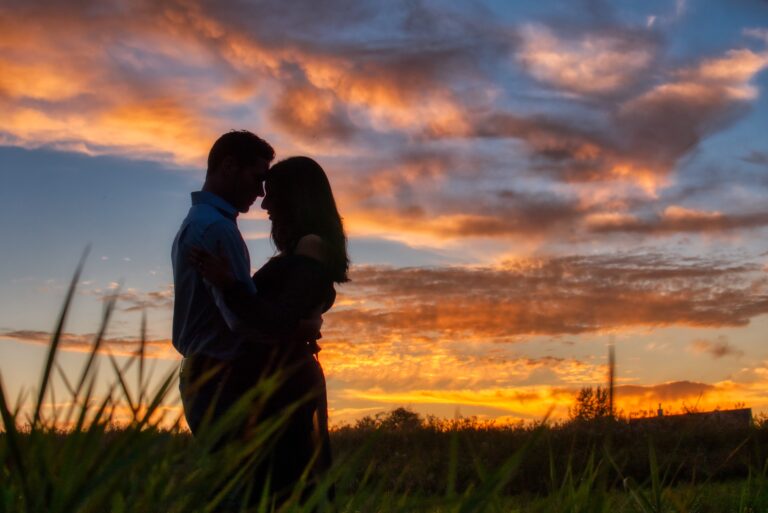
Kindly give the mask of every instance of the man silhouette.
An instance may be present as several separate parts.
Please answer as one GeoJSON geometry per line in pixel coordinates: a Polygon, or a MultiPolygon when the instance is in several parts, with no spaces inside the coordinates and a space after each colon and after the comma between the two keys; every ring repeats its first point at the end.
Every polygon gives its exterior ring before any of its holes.
{"type": "Polygon", "coordinates": [[[234,365],[249,343],[253,345],[253,332],[246,338],[241,320],[227,308],[221,291],[203,279],[189,260],[189,249],[196,246],[227,258],[234,277],[255,293],[255,289],[250,276],[250,259],[247,247],[236,224],[237,214],[247,212],[256,199],[264,195],[263,180],[275,153],[268,143],[251,132],[243,130],[225,133],[215,142],[210,151],[205,181],[202,190],[192,193],[192,205],[173,242],[172,254],[175,294],[172,343],[184,357],[180,374],[180,389],[186,420],[193,434],[198,434],[207,413],[211,421],[219,418],[245,391],[234,365]]]}

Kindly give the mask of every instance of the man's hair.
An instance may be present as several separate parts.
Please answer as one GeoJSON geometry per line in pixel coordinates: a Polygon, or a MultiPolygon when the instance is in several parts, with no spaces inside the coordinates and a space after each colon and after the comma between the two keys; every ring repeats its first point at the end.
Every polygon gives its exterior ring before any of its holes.
{"type": "Polygon", "coordinates": [[[271,145],[251,132],[244,130],[233,130],[219,137],[213,145],[209,153],[208,160],[207,175],[215,173],[219,167],[227,158],[231,158],[239,166],[252,165],[257,163],[260,158],[270,162],[275,158],[275,152],[271,145]]]}

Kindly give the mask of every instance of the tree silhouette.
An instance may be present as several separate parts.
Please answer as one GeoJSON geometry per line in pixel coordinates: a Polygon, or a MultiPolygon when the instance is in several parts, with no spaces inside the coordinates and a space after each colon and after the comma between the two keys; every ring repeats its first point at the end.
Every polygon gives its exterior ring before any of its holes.
{"type": "Polygon", "coordinates": [[[583,387],[580,391],[573,407],[569,409],[569,413],[571,420],[578,421],[588,421],[605,418],[611,416],[611,408],[609,390],[600,386],[594,387],[583,387]]]}

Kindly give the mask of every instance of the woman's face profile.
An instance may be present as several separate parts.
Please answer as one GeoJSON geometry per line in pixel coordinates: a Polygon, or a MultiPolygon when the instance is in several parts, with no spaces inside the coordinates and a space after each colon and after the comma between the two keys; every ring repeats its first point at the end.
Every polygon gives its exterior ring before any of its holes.
{"type": "MultiPolygon", "coordinates": [[[[260,207],[267,212],[269,220],[273,223],[273,234],[277,240],[289,231],[291,219],[289,201],[286,195],[278,188],[268,180],[265,183],[265,195],[260,207]]],[[[279,245],[283,241],[275,240],[279,245]]]]}

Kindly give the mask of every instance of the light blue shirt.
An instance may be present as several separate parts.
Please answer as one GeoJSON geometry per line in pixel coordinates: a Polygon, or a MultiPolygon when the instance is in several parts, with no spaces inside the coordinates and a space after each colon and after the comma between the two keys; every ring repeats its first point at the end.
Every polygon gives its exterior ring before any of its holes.
{"type": "Polygon", "coordinates": [[[192,192],[192,205],[173,242],[172,259],[175,293],[172,344],[185,357],[198,354],[224,360],[231,360],[236,357],[246,337],[242,322],[227,308],[220,290],[205,281],[189,261],[189,248],[193,246],[205,249],[215,254],[224,254],[228,258],[235,278],[247,284],[256,293],[250,274],[250,259],[247,247],[236,224],[237,210],[221,197],[206,191],[192,192]]]}

